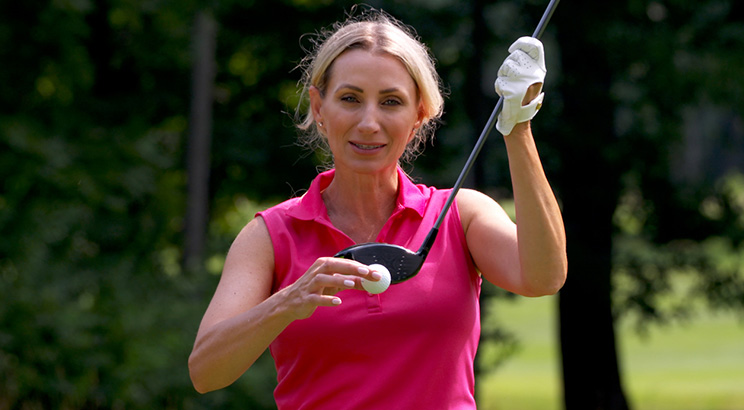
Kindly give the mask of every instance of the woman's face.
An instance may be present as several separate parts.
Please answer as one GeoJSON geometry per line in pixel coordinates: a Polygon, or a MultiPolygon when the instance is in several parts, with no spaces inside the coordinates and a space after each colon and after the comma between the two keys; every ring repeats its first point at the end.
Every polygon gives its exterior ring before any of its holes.
{"type": "Polygon", "coordinates": [[[421,111],[415,83],[403,64],[398,59],[387,54],[374,54],[364,50],[352,49],[341,54],[333,63],[325,95],[321,97],[318,88],[310,88],[311,106],[316,122],[327,139],[334,158],[336,168],[344,167],[363,173],[370,173],[396,166],[409,141],[414,137],[415,131],[421,121],[421,111]]]}

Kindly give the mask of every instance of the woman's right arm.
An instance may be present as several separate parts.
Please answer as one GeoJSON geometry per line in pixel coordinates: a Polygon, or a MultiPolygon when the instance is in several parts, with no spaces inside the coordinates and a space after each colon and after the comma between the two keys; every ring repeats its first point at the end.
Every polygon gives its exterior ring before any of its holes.
{"type": "Polygon", "coordinates": [[[274,252],[268,231],[262,218],[258,217],[245,226],[232,245],[228,253],[220,281],[200,325],[189,361],[189,370],[193,385],[198,392],[204,393],[228,386],[240,377],[268,347],[272,342],[292,321],[309,317],[318,306],[336,306],[342,301],[334,295],[341,290],[354,288],[362,290],[360,277],[372,278],[372,273],[362,264],[349,260],[334,258],[319,258],[299,280],[275,294],[271,294],[274,271],[274,252]]]}

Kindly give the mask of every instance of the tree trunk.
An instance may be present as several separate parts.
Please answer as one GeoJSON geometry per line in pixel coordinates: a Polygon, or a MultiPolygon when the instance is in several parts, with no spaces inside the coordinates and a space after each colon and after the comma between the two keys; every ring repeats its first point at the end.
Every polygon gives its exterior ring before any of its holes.
{"type": "Polygon", "coordinates": [[[577,199],[566,203],[567,234],[568,238],[569,278],[559,297],[560,334],[564,389],[565,409],[628,409],[621,382],[616,347],[610,295],[610,275],[611,225],[607,222],[611,214],[600,208],[601,204],[584,197],[585,204],[577,204],[577,199]]]}
{"type": "MultiPolygon", "coordinates": [[[[474,147],[480,135],[481,128],[485,125],[493,108],[486,103],[487,99],[482,90],[482,82],[484,75],[484,53],[488,35],[484,13],[484,0],[471,0],[473,26],[471,38],[472,50],[467,67],[467,72],[464,91],[465,95],[466,111],[471,123],[475,125],[476,132],[473,133],[470,148],[474,147]]],[[[476,159],[466,181],[469,186],[482,190],[485,185],[483,157],[479,155],[476,159]]],[[[495,130],[492,134],[498,134],[495,130]]],[[[467,155],[471,155],[469,150],[467,155]]]]}
{"type": "Polygon", "coordinates": [[[565,409],[628,409],[620,377],[611,304],[611,283],[612,219],[620,188],[620,170],[612,159],[613,146],[618,143],[614,137],[613,118],[614,111],[610,95],[610,69],[607,50],[602,46],[608,24],[616,10],[608,4],[591,0],[575,0],[561,3],[554,18],[561,50],[563,80],[560,95],[563,99],[563,121],[556,133],[565,156],[557,185],[563,202],[568,244],[569,273],[567,281],[559,296],[560,337],[564,388],[565,409]]]}
{"type": "Polygon", "coordinates": [[[187,209],[185,221],[185,239],[183,261],[185,270],[196,269],[202,264],[205,244],[209,210],[208,211],[212,114],[212,108],[215,71],[216,23],[212,15],[201,10],[196,17],[193,38],[194,55],[192,81],[192,90],[187,165],[188,180],[187,185],[187,209]]]}

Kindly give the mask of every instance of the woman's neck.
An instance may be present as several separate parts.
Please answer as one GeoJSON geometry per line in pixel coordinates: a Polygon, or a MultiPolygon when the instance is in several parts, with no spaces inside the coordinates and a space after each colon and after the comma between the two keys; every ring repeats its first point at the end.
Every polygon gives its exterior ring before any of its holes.
{"type": "Polygon", "coordinates": [[[332,223],[357,243],[361,243],[374,241],[379,232],[392,214],[396,206],[399,184],[397,168],[394,168],[390,171],[373,174],[360,174],[341,171],[337,169],[331,182],[321,194],[332,223]]]}

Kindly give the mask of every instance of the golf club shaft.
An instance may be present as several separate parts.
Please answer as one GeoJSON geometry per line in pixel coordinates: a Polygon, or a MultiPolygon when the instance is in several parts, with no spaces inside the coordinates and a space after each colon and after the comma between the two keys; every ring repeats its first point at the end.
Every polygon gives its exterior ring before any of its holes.
{"type": "MultiPolygon", "coordinates": [[[[503,106],[503,97],[500,97],[471,153],[462,170],[447,200],[434,225],[428,234],[421,247],[417,253],[425,256],[431,248],[441,225],[456,196],[473,166],[475,161],[483,147],[490,133],[497,122],[499,114],[503,106]]],[[[532,37],[539,39],[542,35],[560,0],[551,0],[535,30],[532,35],[532,37]]]]}

